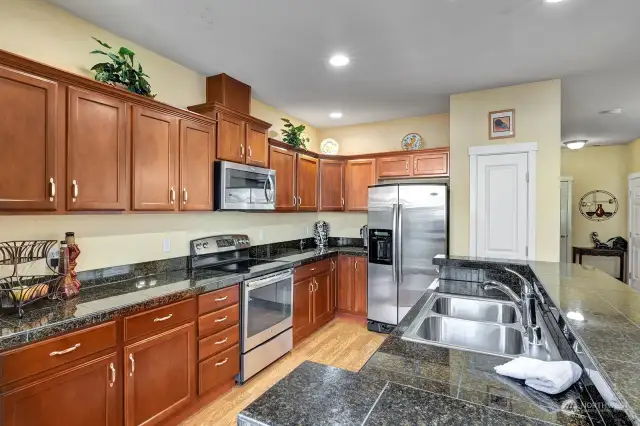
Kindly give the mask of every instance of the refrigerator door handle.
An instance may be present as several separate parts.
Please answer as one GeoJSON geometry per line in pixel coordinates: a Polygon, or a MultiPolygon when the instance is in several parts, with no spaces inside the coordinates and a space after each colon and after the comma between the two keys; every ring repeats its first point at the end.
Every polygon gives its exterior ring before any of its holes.
{"type": "Polygon", "coordinates": [[[392,253],[392,269],[393,281],[396,286],[398,285],[398,270],[397,249],[396,251],[397,243],[397,229],[398,219],[398,204],[393,204],[392,232],[393,238],[391,247],[392,253]]]}
{"type": "Polygon", "coordinates": [[[397,212],[398,219],[397,232],[397,254],[398,252],[397,258],[398,262],[397,263],[398,279],[397,279],[399,286],[403,281],[402,262],[403,264],[402,243],[402,219],[403,205],[398,203],[397,212]]]}

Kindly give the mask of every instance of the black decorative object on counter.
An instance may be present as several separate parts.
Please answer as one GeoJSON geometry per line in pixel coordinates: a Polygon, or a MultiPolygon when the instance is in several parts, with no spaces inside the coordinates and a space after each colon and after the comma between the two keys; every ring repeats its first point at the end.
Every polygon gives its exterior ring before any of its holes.
{"type": "Polygon", "coordinates": [[[315,242],[317,247],[328,247],[329,243],[329,224],[325,221],[320,220],[316,222],[313,227],[313,233],[315,242]]]}

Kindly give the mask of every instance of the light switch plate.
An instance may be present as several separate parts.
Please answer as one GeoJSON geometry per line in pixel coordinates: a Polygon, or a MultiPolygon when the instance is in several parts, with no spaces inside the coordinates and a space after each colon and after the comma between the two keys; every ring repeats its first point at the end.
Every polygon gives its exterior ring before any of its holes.
{"type": "Polygon", "coordinates": [[[165,252],[166,253],[171,251],[171,242],[170,237],[164,237],[162,240],[162,246],[163,252],[165,252]]]}

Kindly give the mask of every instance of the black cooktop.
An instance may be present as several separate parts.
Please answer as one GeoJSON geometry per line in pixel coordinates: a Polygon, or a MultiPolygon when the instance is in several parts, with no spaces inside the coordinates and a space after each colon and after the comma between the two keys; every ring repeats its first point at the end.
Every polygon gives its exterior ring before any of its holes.
{"type": "Polygon", "coordinates": [[[251,276],[255,276],[286,269],[292,267],[291,262],[281,261],[276,261],[250,258],[235,262],[218,265],[208,265],[202,268],[208,271],[218,271],[228,273],[248,274],[251,276]]]}

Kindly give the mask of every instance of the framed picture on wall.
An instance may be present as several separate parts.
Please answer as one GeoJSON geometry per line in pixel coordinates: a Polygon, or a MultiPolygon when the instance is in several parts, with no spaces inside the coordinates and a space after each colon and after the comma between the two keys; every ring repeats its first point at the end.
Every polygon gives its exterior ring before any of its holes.
{"type": "Polygon", "coordinates": [[[510,110],[493,111],[489,113],[489,139],[498,139],[515,137],[515,109],[508,109],[510,110]]]}

